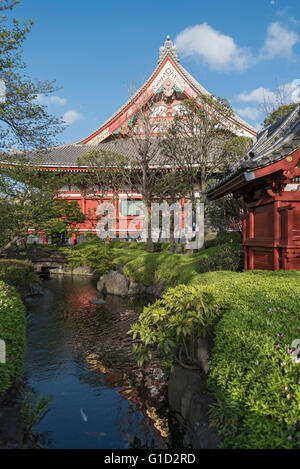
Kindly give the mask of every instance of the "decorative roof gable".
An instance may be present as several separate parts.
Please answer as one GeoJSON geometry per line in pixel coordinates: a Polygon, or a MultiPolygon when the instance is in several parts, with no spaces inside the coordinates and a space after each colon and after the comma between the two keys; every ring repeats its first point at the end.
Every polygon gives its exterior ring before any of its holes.
{"type": "MultiPolygon", "coordinates": [[[[117,132],[124,123],[130,119],[139,103],[143,103],[157,93],[162,93],[169,98],[176,92],[181,93],[187,97],[195,97],[200,94],[211,95],[197,80],[195,80],[179,62],[177,49],[168,35],[163,47],[160,48],[158,66],[150,77],[144,84],[120,109],[95,131],[78,143],[87,144],[98,144],[105,141],[112,135],[117,132]]],[[[238,116],[234,114],[233,119],[238,126],[237,134],[247,136],[255,139],[257,132],[255,128],[250,125],[238,116]]],[[[221,122],[226,128],[226,123],[221,122]]]]}

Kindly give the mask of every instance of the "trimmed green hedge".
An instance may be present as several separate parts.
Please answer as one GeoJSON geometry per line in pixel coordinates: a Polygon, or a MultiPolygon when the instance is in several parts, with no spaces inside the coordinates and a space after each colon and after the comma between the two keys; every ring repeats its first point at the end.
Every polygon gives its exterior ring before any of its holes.
{"type": "Polygon", "coordinates": [[[285,271],[273,272],[262,271],[253,273],[235,274],[231,279],[214,283],[219,292],[224,292],[226,311],[215,329],[215,345],[211,365],[209,384],[218,402],[212,411],[212,421],[216,423],[223,432],[225,437],[224,446],[228,448],[300,448],[300,365],[294,362],[294,350],[291,343],[300,338],[300,272],[285,271]]]}
{"type": "Polygon", "coordinates": [[[211,420],[225,436],[224,447],[231,448],[300,448],[300,364],[295,362],[295,351],[292,345],[295,340],[300,339],[300,272],[292,271],[259,271],[239,273],[226,271],[204,273],[195,278],[196,282],[191,285],[180,285],[166,292],[163,299],[144,309],[138,321],[131,329],[134,336],[140,338],[140,343],[135,348],[136,359],[141,363],[152,349],[158,348],[164,357],[169,361],[180,340],[194,339],[214,327],[215,341],[208,383],[217,401],[211,412],[211,420]]]}
{"type": "Polygon", "coordinates": [[[8,284],[13,286],[17,288],[18,292],[23,295],[28,287],[29,283],[34,282],[39,282],[39,278],[34,269],[32,262],[27,260],[5,259],[0,259],[0,279],[8,284]]]}
{"type": "Polygon", "coordinates": [[[4,282],[0,281],[0,339],[4,340],[6,345],[6,364],[0,363],[0,394],[6,391],[13,383],[22,381],[23,376],[24,359],[26,336],[25,308],[19,295],[14,288],[7,285],[4,282]]]}

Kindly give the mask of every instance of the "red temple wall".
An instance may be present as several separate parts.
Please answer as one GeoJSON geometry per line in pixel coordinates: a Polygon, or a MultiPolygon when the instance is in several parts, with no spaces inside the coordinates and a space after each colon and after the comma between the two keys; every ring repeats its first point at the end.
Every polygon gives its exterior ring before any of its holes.
{"type": "Polygon", "coordinates": [[[283,192],[279,195],[265,202],[260,201],[255,203],[249,204],[249,211],[245,223],[244,231],[243,248],[245,256],[245,270],[259,269],[268,270],[276,270],[281,269],[288,270],[293,269],[300,270],[300,194],[298,191],[292,192],[283,192]]]}

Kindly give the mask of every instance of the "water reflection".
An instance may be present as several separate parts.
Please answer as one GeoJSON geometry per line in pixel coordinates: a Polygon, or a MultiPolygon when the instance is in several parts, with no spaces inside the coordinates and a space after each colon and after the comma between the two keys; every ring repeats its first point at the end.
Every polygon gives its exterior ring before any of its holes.
{"type": "Polygon", "coordinates": [[[40,433],[47,432],[46,439],[47,445],[54,448],[113,448],[136,447],[161,448],[167,447],[167,426],[166,419],[157,408],[157,404],[162,410],[165,406],[163,388],[166,384],[157,363],[151,364],[143,370],[137,369],[131,356],[131,344],[127,331],[137,316],[137,307],[130,301],[117,297],[107,296],[105,306],[90,305],[89,300],[97,297],[97,291],[89,279],[58,277],[44,282],[45,296],[28,298],[28,310],[30,314],[26,367],[29,384],[38,392],[53,395],[51,410],[37,428],[40,433]],[[156,390],[157,402],[149,397],[145,391],[145,381],[151,391],[156,390]]]}

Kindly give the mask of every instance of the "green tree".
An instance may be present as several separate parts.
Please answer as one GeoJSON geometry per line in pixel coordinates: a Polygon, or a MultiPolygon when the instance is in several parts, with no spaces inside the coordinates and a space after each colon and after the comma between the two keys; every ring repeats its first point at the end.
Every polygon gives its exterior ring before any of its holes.
{"type": "Polygon", "coordinates": [[[68,230],[72,232],[76,229],[76,225],[85,221],[85,217],[81,212],[78,203],[71,203],[59,197],[58,191],[61,186],[62,182],[56,174],[52,174],[42,173],[37,169],[30,168],[26,165],[19,165],[15,167],[2,167],[0,181],[0,242],[1,246],[0,253],[2,253],[16,243],[21,243],[25,244],[28,234],[32,234],[43,233],[50,236],[55,236],[59,238],[64,232],[68,230]]]}
{"type": "Polygon", "coordinates": [[[13,146],[23,150],[49,147],[54,142],[57,135],[63,128],[62,122],[48,113],[46,107],[39,104],[36,99],[38,95],[43,94],[48,95],[56,90],[54,82],[33,80],[24,73],[26,66],[22,59],[22,46],[33,25],[32,21],[20,23],[17,19],[11,17],[11,11],[18,1],[0,0],[0,11],[8,10],[8,17],[3,14],[0,19],[0,78],[2,85],[0,108],[0,151],[6,151],[13,146]]]}
{"type": "Polygon", "coordinates": [[[272,112],[264,119],[263,124],[263,128],[267,127],[275,122],[279,119],[285,116],[295,108],[299,103],[298,101],[297,103],[293,103],[279,106],[279,107],[272,112]]]}
{"type": "Polygon", "coordinates": [[[134,101],[132,106],[133,112],[132,117],[121,129],[120,138],[123,137],[130,140],[132,152],[131,158],[128,164],[130,168],[130,184],[133,189],[141,194],[143,204],[145,208],[145,217],[147,220],[146,241],[148,253],[154,251],[154,246],[152,238],[151,217],[151,205],[156,196],[155,189],[155,185],[160,177],[159,162],[160,146],[165,130],[165,125],[157,106],[159,98],[154,97],[149,99],[146,95],[145,97],[134,101]]]}
{"type": "Polygon", "coordinates": [[[250,146],[252,139],[245,137],[237,137],[235,134],[239,129],[233,118],[233,112],[229,103],[224,99],[205,94],[201,94],[196,98],[187,99],[182,102],[180,114],[176,115],[172,123],[167,130],[166,136],[162,143],[162,151],[167,161],[171,166],[182,168],[183,172],[182,176],[189,182],[189,195],[192,199],[195,190],[202,190],[202,199],[205,199],[204,191],[206,190],[208,183],[222,176],[226,170],[244,154],[250,146]]]}
{"type": "MultiPolygon", "coordinates": [[[[78,165],[89,169],[82,174],[76,175],[75,182],[80,188],[85,197],[98,201],[98,203],[102,203],[106,197],[107,192],[113,193],[112,200],[114,203],[120,190],[124,191],[126,187],[130,187],[130,170],[128,166],[128,162],[126,157],[120,154],[114,152],[102,150],[93,150],[80,156],[77,160],[78,165]]],[[[95,212],[90,212],[86,215],[92,227],[95,222],[100,220],[101,216],[97,216],[95,212]]]]}

